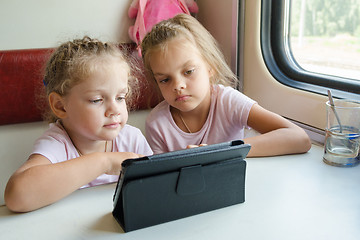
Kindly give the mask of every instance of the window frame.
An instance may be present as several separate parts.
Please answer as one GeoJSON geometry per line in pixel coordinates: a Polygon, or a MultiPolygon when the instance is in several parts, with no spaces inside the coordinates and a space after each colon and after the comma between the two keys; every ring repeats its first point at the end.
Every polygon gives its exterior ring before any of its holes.
{"type": "Polygon", "coordinates": [[[289,35],[286,28],[284,27],[289,18],[290,13],[289,12],[291,1],[289,0],[274,0],[270,1],[261,1],[261,30],[260,35],[261,45],[261,49],[266,66],[271,74],[276,80],[285,85],[291,87],[323,95],[327,95],[327,90],[331,89],[334,96],[340,98],[359,99],[360,89],[360,81],[352,79],[312,72],[304,70],[296,61],[291,52],[289,46],[289,35]]]}

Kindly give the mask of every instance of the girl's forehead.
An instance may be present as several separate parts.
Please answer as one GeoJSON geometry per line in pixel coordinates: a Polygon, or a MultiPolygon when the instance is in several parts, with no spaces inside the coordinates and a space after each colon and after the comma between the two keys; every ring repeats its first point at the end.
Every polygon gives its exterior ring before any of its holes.
{"type": "Polygon", "coordinates": [[[156,48],[154,48],[152,52],[149,56],[150,63],[151,65],[151,59],[153,59],[153,57],[158,58],[166,58],[169,54],[173,54],[174,52],[194,54],[201,56],[201,54],[194,43],[191,41],[183,37],[177,37],[170,40],[168,40],[161,45],[156,48]]]}
{"type": "Polygon", "coordinates": [[[97,68],[100,70],[106,70],[113,66],[127,70],[129,70],[129,67],[126,61],[123,59],[117,57],[111,56],[104,56],[102,57],[97,58],[99,59],[94,59],[93,62],[90,62],[90,65],[92,65],[92,68],[96,69],[97,68]]]}
{"type": "Polygon", "coordinates": [[[93,75],[97,75],[101,73],[106,72],[104,73],[120,72],[129,74],[130,70],[129,65],[123,60],[116,59],[112,58],[113,59],[100,59],[92,61],[91,61],[86,65],[84,70],[85,74],[85,78],[93,75]]]}
{"type": "Polygon", "coordinates": [[[101,86],[102,85],[106,86],[109,82],[110,83],[114,85],[114,87],[120,85],[127,85],[128,84],[129,72],[127,68],[125,66],[117,64],[113,63],[115,64],[112,64],[101,66],[100,65],[93,69],[92,70],[80,83],[81,84],[86,88],[97,88],[101,86]]]}
{"type": "Polygon", "coordinates": [[[198,50],[194,41],[191,41],[190,39],[183,37],[176,37],[176,38],[169,40],[166,45],[168,49],[170,47],[181,49],[180,50],[192,51],[196,50],[198,50]]]}

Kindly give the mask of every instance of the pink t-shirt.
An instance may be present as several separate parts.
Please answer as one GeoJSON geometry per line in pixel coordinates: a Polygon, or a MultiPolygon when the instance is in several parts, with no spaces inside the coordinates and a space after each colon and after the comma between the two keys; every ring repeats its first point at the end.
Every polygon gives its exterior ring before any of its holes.
{"type": "MultiPolygon", "coordinates": [[[[59,122],[50,124],[49,130],[44,132],[42,136],[36,140],[34,146],[32,154],[40,154],[49,159],[53,163],[57,163],[79,157],[79,155],[76,149],[68,135],[59,122]]],[[[112,142],[112,146],[113,152],[132,152],[148,156],[153,154],[153,153],[145,138],[139,129],[129,125],[125,125],[116,138],[112,142]]],[[[103,174],[98,177],[89,183],[81,187],[81,188],[99,185],[107,183],[116,182],[118,179],[119,175],[111,175],[103,174]]]]}
{"type": "Polygon", "coordinates": [[[185,149],[189,145],[198,145],[201,143],[208,144],[212,144],[234,140],[244,139],[244,129],[247,125],[248,116],[251,108],[256,102],[235,89],[221,85],[214,85],[211,94],[211,104],[209,114],[207,119],[201,130],[195,133],[187,133],[181,130],[176,124],[171,116],[169,104],[165,101],[158,104],[150,113],[146,120],[146,137],[154,153],[155,154],[177,150],[185,149]]]}

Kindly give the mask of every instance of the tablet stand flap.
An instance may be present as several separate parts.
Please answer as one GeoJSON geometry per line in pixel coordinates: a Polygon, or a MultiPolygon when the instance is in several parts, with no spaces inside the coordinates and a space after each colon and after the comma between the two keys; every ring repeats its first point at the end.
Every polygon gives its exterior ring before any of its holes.
{"type": "Polygon", "coordinates": [[[202,171],[202,166],[200,165],[197,165],[193,166],[185,167],[181,168],[180,173],[178,178],[176,191],[178,195],[182,196],[186,196],[200,193],[204,191],[205,189],[205,182],[204,177],[202,171]]]}

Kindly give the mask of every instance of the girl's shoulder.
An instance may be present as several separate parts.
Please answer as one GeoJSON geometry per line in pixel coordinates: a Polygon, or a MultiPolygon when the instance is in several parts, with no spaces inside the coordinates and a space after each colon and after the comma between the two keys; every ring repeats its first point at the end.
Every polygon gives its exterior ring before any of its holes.
{"type": "Polygon", "coordinates": [[[218,85],[213,85],[213,92],[215,97],[219,99],[226,99],[240,97],[246,96],[245,95],[236,89],[233,88],[233,87],[221,85],[222,84],[216,84],[218,85]]]}
{"type": "Polygon", "coordinates": [[[34,142],[33,149],[31,154],[40,154],[44,156],[49,159],[52,163],[55,163],[65,161],[69,159],[75,158],[77,156],[77,152],[70,138],[67,133],[60,124],[55,123],[51,123],[46,131],[34,142]]]}
{"type": "Polygon", "coordinates": [[[126,124],[121,130],[113,141],[115,145],[122,145],[131,146],[132,144],[136,145],[138,141],[143,140],[144,136],[141,131],[141,130],[133,126],[126,124]]]}
{"type": "Polygon", "coordinates": [[[241,92],[236,89],[232,88],[234,87],[229,86],[225,86],[221,84],[217,84],[213,85],[213,90],[219,94],[221,94],[230,92],[237,93],[235,92],[240,93],[242,94],[241,92]]]}
{"type": "Polygon", "coordinates": [[[160,119],[166,117],[164,118],[169,117],[170,111],[170,105],[164,100],[161,102],[156,106],[151,111],[147,117],[146,121],[148,122],[151,121],[160,119]]]}
{"type": "Polygon", "coordinates": [[[169,104],[164,100],[162,101],[155,106],[151,111],[151,113],[153,112],[157,112],[167,110],[169,109],[169,104]]]}
{"type": "Polygon", "coordinates": [[[39,138],[46,139],[51,139],[55,141],[63,142],[66,141],[66,142],[70,140],[68,135],[66,131],[59,122],[55,122],[57,123],[51,123],[50,122],[49,127],[39,138]]]}
{"type": "Polygon", "coordinates": [[[228,96],[230,94],[236,94],[240,93],[240,92],[232,87],[228,86],[225,86],[221,84],[214,84],[216,85],[212,85],[212,95],[217,98],[220,98],[224,96],[228,96]]]}
{"type": "Polygon", "coordinates": [[[118,135],[118,137],[131,136],[143,135],[142,134],[142,133],[140,129],[131,125],[127,124],[125,124],[123,128],[121,130],[118,135]]]}
{"type": "Polygon", "coordinates": [[[126,124],[121,130],[118,135],[114,140],[113,143],[113,147],[114,151],[118,151],[120,152],[125,151],[134,152],[145,155],[151,155],[152,153],[151,149],[148,144],[146,140],[144,135],[142,134],[141,130],[136,127],[126,124]]]}
{"type": "Polygon", "coordinates": [[[233,87],[217,84],[219,85],[213,85],[213,90],[216,100],[217,104],[229,104],[230,106],[234,104],[241,104],[241,105],[245,104],[249,104],[251,105],[255,103],[257,101],[255,101],[239,91],[239,90],[233,88],[233,87]]]}

